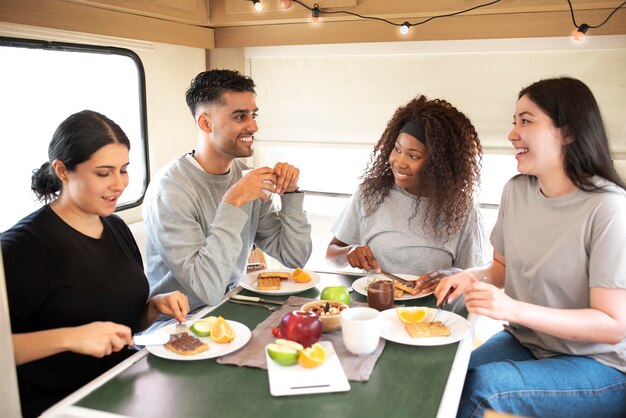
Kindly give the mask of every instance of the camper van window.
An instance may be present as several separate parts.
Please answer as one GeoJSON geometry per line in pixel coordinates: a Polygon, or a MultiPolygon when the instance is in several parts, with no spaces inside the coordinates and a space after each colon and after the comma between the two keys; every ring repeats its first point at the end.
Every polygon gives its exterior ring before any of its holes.
{"type": "Polygon", "coordinates": [[[71,114],[86,109],[97,111],[117,122],[128,136],[131,143],[129,173],[130,183],[118,203],[117,211],[141,204],[149,179],[145,95],[145,77],[143,67],[138,56],[128,49],[0,37],[0,61],[2,65],[0,81],[0,184],[3,196],[0,214],[0,233],[43,204],[36,200],[30,189],[31,172],[48,160],[47,148],[57,125],[71,114]]]}

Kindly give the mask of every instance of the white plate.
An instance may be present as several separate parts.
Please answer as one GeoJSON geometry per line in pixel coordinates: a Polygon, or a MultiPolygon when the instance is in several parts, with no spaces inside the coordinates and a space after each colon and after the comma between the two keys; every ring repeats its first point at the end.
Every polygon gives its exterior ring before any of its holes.
{"type": "MultiPolygon", "coordinates": [[[[464,318],[451,312],[442,310],[437,319],[445,323],[450,329],[452,335],[445,337],[435,337],[411,338],[404,326],[404,324],[399,318],[394,308],[381,312],[381,337],[387,340],[406,345],[423,346],[433,346],[449,344],[459,341],[469,335],[472,329],[470,323],[464,318]]],[[[436,309],[428,308],[428,313],[425,321],[430,321],[436,312],[436,309]]]]}
{"type": "Polygon", "coordinates": [[[327,356],[326,361],[316,368],[306,368],[298,364],[287,366],[281,366],[274,362],[269,356],[265,347],[265,351],[270,389],[270,393],[274,396],[283,396],[335,392],[344,392],[350,390],[350,386],[331,341],[319,341],[324,348],[327,356]]]}
{"type": "Polygon", "coordinates": [[[292,273],[294,270],[286,269],[273,269],[271,270],[262,270],[249,273],[243,276],[239,283],[243,288],[259,294],[268,295],[288,295],[300,293],[316,286],[320,281],[320,277],[314,272],[308,270],[304,270],[311,278],[310,282],[302,283],[295,282],[293,279],[281,280],[281,288],[278,290],[259,290],[257,287],[257,277],[259,273],[268,272],[285,272],[292,273]]]}
{"type": "MultiPolygon", "coordinates": [[[[228,324],[232,327],[235,333],[235,339],[228,343],[216,343],[209,337],[199,337],[200,340],[209,345],[209,350],[193,355],[180,355],[168,349],[163,345],[153,345],[145,347],[149,352],[159,357],[167,359],[188,361],[197,360],[201,360],[215,358],[231,353],[243,347],[251,339],[251,330],[245,325],[235,321],[227,320],[228,324]]],[[[176,324],[171,324],[157,331],[157,332],[170,334],[175,331],[176,324]]],[[[195,335],[190,331],[190,335],[195,335]]],[[[191,322],[187,325],[191,326],[191,322]]]]}
{"type": "MultiPolygon", "coordinates": [[[[367,297],[367,280],[368,276],[366,276],[358,279],[353,282],[352,286],[354,290],[358,293],[367,297]]],[[[393,299],[397,301],[417,299],[425,297],[430,295],[434,292],[430,292],[428,293],[421,293],[416,295],[412,295],[405,293],[402,297],[393,299]]],[[[395,274],[399,277],[405,280],[409,281],[413,281],[417,280],[419,276],[415,276],[403,274],[395,274]]],[[[381,277],[387,277],[382,275],[381,275],[381,277]]]]}

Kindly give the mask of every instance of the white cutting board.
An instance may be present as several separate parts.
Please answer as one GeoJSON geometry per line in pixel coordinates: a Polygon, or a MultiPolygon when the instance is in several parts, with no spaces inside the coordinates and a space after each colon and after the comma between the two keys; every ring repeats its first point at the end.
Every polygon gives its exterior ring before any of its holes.
{"type": "Polygon", "coordinates": [[[270,388],[270,393],[274,396],[284,396],[308,394],[332,392],[342,392],[350,390],[350,385],[346,377],[333,346],[330,341],[319,341],[326,351],[327,357],[324,363],[315,368],[309,369],[297,364],[286,366],[279,365],[272,360],[266,352],[266,358],[270,388]]]}

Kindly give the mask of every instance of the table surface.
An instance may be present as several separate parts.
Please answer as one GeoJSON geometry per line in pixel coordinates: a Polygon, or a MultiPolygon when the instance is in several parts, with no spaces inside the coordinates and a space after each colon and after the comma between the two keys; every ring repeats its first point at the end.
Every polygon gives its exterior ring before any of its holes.
{"type": "MultiPolygon", "coordinates": [[[[254,418],[284,416],[315,417],[374,416],[455,417],[471,349],[471,335],[460,342],[441,346],[407,346],[388,341],[368,382],[350,382],[351,390],[347,392],[274,397],[270,394],[267,370],[218,364],[215,359],[199,361],[178,361],[159,358],[142,350],[127,360],[48,410],[45,416],[103,416],[102,411],[108,416],[151,417],[199,417],[203,416],[244,417],[250,416],[254,418]]],[[[196,317],[207,316],[208,312],[243,323],[252,330],[272,312],[260,307],[223,303],[219,306],[203,309],[196,317]]],[[[317,298],[324,287],[334,285],[350,285],[359,275],[318,273],[321,277],[320,284],[296,296],[317,298]]],[[[435,306],[434,296],[403,302],[407,306],[435,306]]],[[[366,302],[366,297],[352,291],[351,300],[366,302]]],[[[244,295],[255,295],[249,291],[238,289],[244,295]]],[[[274,297],[282,301],[289,296],[274,297]]]]}

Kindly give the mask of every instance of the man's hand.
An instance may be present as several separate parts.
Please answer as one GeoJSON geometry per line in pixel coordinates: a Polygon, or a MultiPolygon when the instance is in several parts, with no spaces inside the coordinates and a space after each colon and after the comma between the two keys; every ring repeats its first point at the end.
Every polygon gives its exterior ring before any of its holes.
{"type": "Polygon", "coordinates": [[[237,207],[241,207],[248,203],[258,199],[265,201],[269,198],[269,194],[265,192],[275,192],[277,188],[276,183],[278,178],[274,173],[274,169],[267,167],[262,167],[250,171],[246,174],[236,183],[228,189],[222,198],[223,202],[232,204],[237,207]]]}
{"type": "Polygon", "coordinates": [[[280,162],[275,165],[274,169],[274,173],[276,177],[276,187],[275,192],[281,195],[287,192],[292,192],[298,189],[298,184],[300,170],[292,165],[286,163],[280,162]]]}

